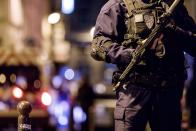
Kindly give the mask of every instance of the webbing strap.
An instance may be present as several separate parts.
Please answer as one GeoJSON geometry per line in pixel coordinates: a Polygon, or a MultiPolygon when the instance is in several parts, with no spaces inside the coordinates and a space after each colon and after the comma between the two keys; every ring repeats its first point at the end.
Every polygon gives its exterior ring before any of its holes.
{"type": "Polygon", "coordinates": [[[135,9],[139,9],[143,7],[142,2],[139,0],[134,0],[133,4],[135,8],[135,9]]]}
{"type": "Polygon", "coordinates": [[[133,0],[123,0],[128,11],[129,16],[133,15],[132,14],[132,10],[136,7],[134,7],[133,0]]]}
{"type": "MultiPolygon", "coordinates": [[[[123,0],[123,2],[124,2],[126,7],[128,11],[128,15],[131,16],[132,16],[132,11],[136,9],[137,10],[150,8],[158,4],[157,3],[157,2],[152,3],[148,4],[144,4],[140,1],[142,0],[123,0]]],[[[159,3],[163,0],[159,0],[158,3],[159,3]]]]}

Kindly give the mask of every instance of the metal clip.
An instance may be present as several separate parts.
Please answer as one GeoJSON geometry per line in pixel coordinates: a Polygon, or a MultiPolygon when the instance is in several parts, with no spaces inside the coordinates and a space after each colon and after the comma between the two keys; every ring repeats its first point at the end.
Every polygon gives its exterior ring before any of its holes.
{"type": "Polygon", "coordinates": [[[120,86],[121,82],[118,82],[113,88],[113,92],[115,92],[118,88],[120,86]]]}

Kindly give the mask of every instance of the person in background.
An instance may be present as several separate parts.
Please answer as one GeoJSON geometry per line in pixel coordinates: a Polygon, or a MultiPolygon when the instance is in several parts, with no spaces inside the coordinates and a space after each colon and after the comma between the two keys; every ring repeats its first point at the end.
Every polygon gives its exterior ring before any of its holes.
{"type": "Polygon", "coordinates": [[[89,131],[90,126],[89,128],[90,123],[89,119],[90,115],[90,108],[93,106],[95,97],[95,91],[94,93],[93,88],[91,84],[90,85],[89,76],[87,75],[85,76],[81,79],[78,91],[78,96],[77,94],[76,100],[78,104],[83,110],[87,117],[86,116],[86,121],[84,121],[81,125],[81,131],[89,131]]]}

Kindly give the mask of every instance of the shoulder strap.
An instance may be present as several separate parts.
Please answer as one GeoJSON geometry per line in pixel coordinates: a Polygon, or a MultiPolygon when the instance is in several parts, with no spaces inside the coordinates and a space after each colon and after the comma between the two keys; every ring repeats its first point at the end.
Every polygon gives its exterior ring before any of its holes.
{"type": "Polygon", "coordinates": [[[134,4],[133,2],[135,8],[137,9],[141,9],[144,5],[142,4],[141,0],[134,0],[134,4]]]}
{"type": "Polygon", "coordinates": [[[124,3],[127,9],[129,17],[130,16],[132,15],[132,10],[135,9],[133,2],[133,0],[123,0],[124,3]]]}
{"type": "Polygon", "coordinates": [[[128,15],[131,16],[132,15],[132,11],[134,10],[138,10],[142,9],[151,8],[156,5],[158,4],[156,3],[159,3],[163,0],[158,0],[158,2],[151,3],[149,4],[145,4],[140,0],[123,0],[124,3],[128,11],[128,15]]]}

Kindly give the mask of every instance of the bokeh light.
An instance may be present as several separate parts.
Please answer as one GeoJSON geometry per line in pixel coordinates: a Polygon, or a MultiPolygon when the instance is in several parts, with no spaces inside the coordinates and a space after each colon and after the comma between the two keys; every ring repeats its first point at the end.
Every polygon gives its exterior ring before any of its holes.
{"type": "Polygon", "coordinates": [[[6,76],[4,74],[0,74],[0,83],[3,83],[1,84],[5,83],[6,80],[6,76]]]}
{"type": "Polygon", "coordinates": [[[52,80],[52,83],[55,89],[56,87],[58,89],[61,85],[63,82],[63,81],[62,77],[58,76],[54,76],[52,80]]]}
{"type": "Polygon", "coordinates": [[[98,94],[102,94],[106,92],[106,86],[104,84],[100,83],[100,84],[95,85],[95,92],[98,94]]]}
{"type": "Polygon", "coordinates": [[[51,95],[47,92],[43,92],[41,98],[41,100],[44,105],[48,106],[52,103],[52,99],[51,95]]]}
{"type": "Polygon", "coordinates": [[[16,84],[20,86],[21,88],[26,89],[27,87],[27,79],[23,76],[18,76],[16,79],[16,84]]]}
{"type": "Polygon", "coordinates": [[[71,14],[74,10],[74,0],[62,0],[62,2],[61,9],[64,14],[71,14]]]}
{"type": "Polygon", "coordinates": [[[95,29],[95,27],[92,27],[90,31],[90,36],[93,37],[95,29]]]}
{"type": "Polygon", "coordinates": [[[34,83],[34,87],[38,89],[39,88],[41,87],[41,81],[39,80],[35,80],[34,83]]]}
{"type": "Polygon", "coordinates": [[[73,118],[76,123],[80,123],[86,121],[87,117],[85,113],[80,106],[75,106],[73,110],[73,118]]]}
{"type": "Polygon", "coordinates": [[[48,16],[48,23],[53,24],[55,24],[59,22],[60,20],[60,14],[56,12],[51,14],[48,16]]]}
{"type": "Polygon", "coordinates": [[[21,90],[19,87],[15,86],[13,89],[12,93],[15,98],[22,98],[23,94],[22,88],[21,90]]]}
{"type": "Polygon", "coordinates": [[[69,125],[68,124],[68,118],[65,116],[60,116],[58,119],[58,123],[63,126],[69,125]]]}
{"type": "Polygon", "coordinates": [[[72,80],[74,78],[75,74],[73,70],[71,69],[67,69],[64,74],[64,77],[68,80],[72,80]]]}
{"type": "Polygon", "coordinates": [[[16,83],[16,75],[15,74],[11,74],[10,77],[10,81],[14,83],[15,81],[16,83]]]}

